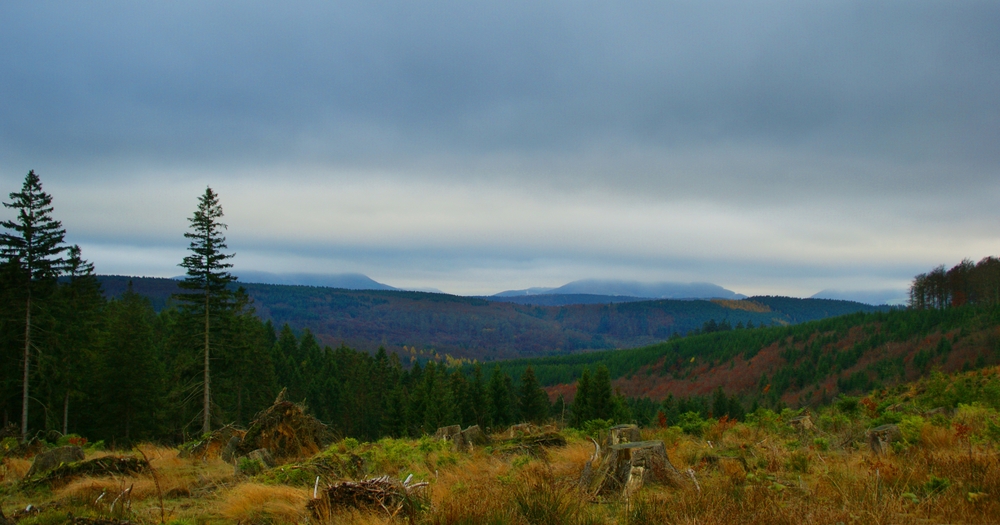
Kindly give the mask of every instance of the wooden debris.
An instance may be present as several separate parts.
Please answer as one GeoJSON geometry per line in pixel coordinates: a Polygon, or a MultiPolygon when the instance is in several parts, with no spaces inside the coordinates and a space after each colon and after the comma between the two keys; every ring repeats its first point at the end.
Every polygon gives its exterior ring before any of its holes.
{"type": "Polygon", "coordinates": [[[640,441],[609,446],[595,477],[596,485],[593,489],[593,493],[598,496],[620,493],[627,496],[635,492],[646,483],[657,482],[677,486],[683,482],[683,477],[669,461],[663,441],[640,441]]]}
{"type": "Polygon", "coordinates": [[[286,390],[282,390],[272,406],[258,413],[235,451],[237,457],[258,449],[267,448],[275,459],[306,457],[314,455],[331,443],[333,437],[327,426],[311,415],[306,413],[305,407],[285,400],[286,390]]]}
{"type": "Polygon", "coordinates": [[[872,429],[866,432],[866,435],[870,449],[874,454],[879,455],[886,454],[889,450],[889,446],[892,442],[899,441],[903,437],[897,425],[891,424],[887,424],[872,429]]]}
{"type": "Polygon", "coordinates": [[[502,455],[508,455],[527,454],[536,456],[542,453],[545,448],[556,447],[562,447],[566,445],[566,440],[562,435],[557,432],[547,432],[547,433],[530,436],[518,437],[502,441],[493,445],[493,452],[502,455]]]}
{"type": "Polygon", "coordinates": [[[86,475],[95,476],[130,475],[142,473],[149,468],[148,462],[139,458],[128,456],[105,456],[90,460],[71,463],[64,463],[41,475],[24,481],[24,486],[35,486],[50,483],[54,484],[67,482],[77,477],[86,475]]]}
{"type": "Polygon", "coordinates": [[[428,484],[427,482],[411,483],[412,475],[402,482],[386,476],[371,478],[360,481],[345,481],[330,486],[320,493],[320,497],[308,502],[307,507],[316,519],[326,519],[323,514],[326,509],[347,508],[354,508],[364,511],[383,512],[390,517],[394,517],[401,513],[413,517],[423,496],[423,490],[428,484]]]}

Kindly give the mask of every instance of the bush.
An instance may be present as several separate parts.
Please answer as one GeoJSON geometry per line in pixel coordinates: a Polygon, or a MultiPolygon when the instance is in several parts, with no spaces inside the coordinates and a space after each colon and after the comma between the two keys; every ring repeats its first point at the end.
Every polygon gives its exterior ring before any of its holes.
{"type": "Polygon", "coordinates": [[[696,436],[701,436],[712,423],[701,418],[701,416],[696,412],[685,412],[678,417],[678,425],[684,433],[696,436]]]}

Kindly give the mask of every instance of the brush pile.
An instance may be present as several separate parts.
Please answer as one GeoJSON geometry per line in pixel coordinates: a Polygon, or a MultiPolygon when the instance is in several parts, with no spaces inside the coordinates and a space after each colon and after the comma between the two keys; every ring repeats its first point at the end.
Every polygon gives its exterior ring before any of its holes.
{"type": "Polygon", "coordinates": [[[547,432],[540,434],[517,437],[504,440],[494,445],[492,450],[496,454],[504,456],[509,456],[521,454],[525,454],[533,456],[538,456],[542,454],[545,448],[566,446],[567,442],[564,436],[557,432],[547,432]]]}
{"type": "Polygon", "coordinates": [[[319,497],[306,504],[316,519],[325,519],[330,510],[353,508],[364,511],[380,511],[393,518],[401,513],[412,516],[419,507],[427,482],[411,483],[412,475],[402,482],[385,476],[358,481],[345,481],[329,486],[319,497]]]}

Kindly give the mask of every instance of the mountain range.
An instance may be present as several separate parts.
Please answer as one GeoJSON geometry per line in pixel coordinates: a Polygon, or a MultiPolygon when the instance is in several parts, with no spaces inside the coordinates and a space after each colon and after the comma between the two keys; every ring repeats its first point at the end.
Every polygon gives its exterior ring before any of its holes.
{"type": "MultiPolygon", "coordinates": [[[[341,345],[370,352],[381,346],[414,359],[443,358],[487,360],[566,354],[605,349],[631,348],[651,344],[708,327],[725,327],[786,325],[850,313],[877,311],[882,309],[850,301],[764,297],[741,299],[662,299],[613,302],[607,295],[592,304],[517,304],[506,300],[457,296],[445,294],[394,290],[354,290],[315,286],[239,283],[253,300],[258,315],[278,328],[287,324],[297,332],[309,329],[322,344],[334,347],[341,345]]],[[[116,276],[98,276],[108,297],[118,297],[131,283],[134,291],[149,298],[158,311],[171,305],[171,295],[179,292],[178,281],[172,279],[116,276]]]]}

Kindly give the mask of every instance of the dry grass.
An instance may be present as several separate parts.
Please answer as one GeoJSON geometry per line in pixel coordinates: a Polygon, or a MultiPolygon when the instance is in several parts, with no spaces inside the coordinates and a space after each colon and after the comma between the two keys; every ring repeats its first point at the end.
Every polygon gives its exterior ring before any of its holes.
{"type": "Polygon", "coordinates": [[[219,504],[219,514],[223,517],[245,524],[258,523],[298,523],[304,521],[308,515],[305,506],[310,494],[305,490],[282,485],[265,485],[257,483],[242,483],[221,497],[219,504]]]}
{"type": "MultiPolygon", "coordinates": [[[[581,469],[594,451],[590,440],[574,437],[566,447],[549,449],[539,457],[520,455],[501,457],[480,450],[467,454],[438,449],[423,440],[387,442],[369,453],[366,444],[336,444],[372,458],[367,475],[390,474],[400,478],[411,472],[430,482],[426,500],[413,523],[432,525],[492,524],[628,524],[651,523],[722,524],[842,523],[846,524],[995,523],[1000,515],[1000,452],[995,444],[982,437],[956,436],[956,428],[927,423],[914,427],[913,439],[894,447],[886,456],[873,456],[860,441],[845,441],[825,431],[764,430],[743,423],[712,428],[713,447],[705,439],[681,434],[675,429],[643,429],[643,438],[664,440],[671,461],[682,473],[692,469],[698,482],[675,488],[650,484],[629,501],[613,496],[598,502],[577,487],[581,469]]],[[[77,515],[109,516],[108,498],[133,485],[130,520],[157,524],[160,519],[159,494],[163,493],[165,518],[182,523],[304,523],[310,519],[305,508],[313,488],[262,483],[258,480],[233,477],[232,467],[218,460],[181,459],[173,449],[146,446],[141,449],[154,467],[161,492],[150,474],[123,478],[80,478],[50,492],[18,493],[15,482],[31,463],[12,458],[4,461],[6,475],[0,500],[4,507],[57,501],[77,515]],[[108,494],[101,503],[94,503],[102,493],[108,494]]],[[[322,523],[367,525],[409,522],[403,517],[348,509],[334,512],[322,523]]],[[[996,415],[966,408],[956,420],[970,428],[990,429],[986,419],[996,415]]]]}

